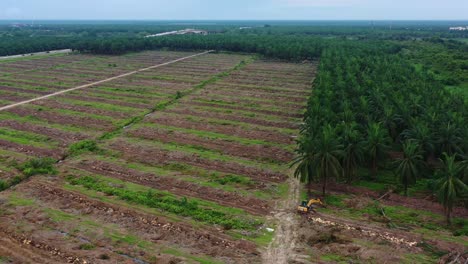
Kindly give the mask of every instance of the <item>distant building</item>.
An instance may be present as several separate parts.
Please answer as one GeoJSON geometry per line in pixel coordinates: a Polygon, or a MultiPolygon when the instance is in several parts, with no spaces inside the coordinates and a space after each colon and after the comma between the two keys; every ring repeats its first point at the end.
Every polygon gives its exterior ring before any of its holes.
{"type": "Polygon", "coordinates": [[[449,30],[454,31],[463,31],[468,30],[468,26],[462,27],[464,26],[460,26],[458,27],[450,27],[449,30]]]}
{"type": "Polygon", "coordinates": [[[155,34],[144,36],[147,38],[164,36],[169,35],[182,35],[191,34],[204,35],[208,35],[208,31],[203,30],[191,29],[185,29],[183,30],[166,32],[155,34]]]}

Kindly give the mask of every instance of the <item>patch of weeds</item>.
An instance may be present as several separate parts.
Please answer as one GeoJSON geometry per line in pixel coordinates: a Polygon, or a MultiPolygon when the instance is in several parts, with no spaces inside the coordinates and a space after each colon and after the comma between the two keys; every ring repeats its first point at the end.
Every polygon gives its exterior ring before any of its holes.
{"type": "Polygon", "coordinates": [[[5,256],[0,256],[0,263],[10,263],[10,261],[9,257],[5,256]]]}
{"type": "Polygon", "coordinates": [[[0,179],[0,192],[6,190],[9,186],[9,184],[5,181],[0,179]]]}
{"type": "Polygon", "coordinates": [[[99,257],[99,259],[104,260],[108,260],[111,258],[106,254],[101,254],[99,257]]]}
{"type": "Polygon", "coordinates": [[[97,142],[93,140],[83,140],[72,144],[69,148],[69,155],[73,156],[81,154],[87,152],[95,152],[99,150],[98,145],[97,147],[97,142]]]}
{"type": "Polygon", "coordinates": [[[189,200],[184,197],[181,199],[168,195],[163,192],[158,192],[151,189],[147,191],[138,191],[116,186],[110,186],[108,182],[103,181],[90,176],[84,176],[77,179],[71,176],[66,179],[73,185],[81,185],[87,189],[97,191],[109,195],[115,196],[122,200],[133,203],[157,209],[176,214],[181,216],[190,217],[201,222],[219,225],[229,229],[255,229],[263,223],[258,220],[254,220],[234,217],[219,210],[207,208],[200,205],[198,201],[194,200],[189,200]]]}
{"type": "Polygon", "coordinates": [[[334,254],[331,253],[323,255],[319,258],[321,258],[321,260],[326,261],[332,261],[336,262],[345,261],[346,259],[341,256],[334,254]]]}
{"type": "Polygon", "coordinates": [[[95,245],[87,243],[85,244],[81,244],[79,247],[80,250],[92,250],[96,248],[95,245]]]}
{"type": "Polygon", "coordinates": [[[27,177],[31,177],[32,176],[41,174],[46,175],[52,175],[57,173],[57,171],[54,166],[56,162],[54,159],[50,158],[35,158],[30,160],[29,160],[22,164],[18,165],[18,169],[27,177]]]}
{"type": "Polygon", "coordinates": [[[420,242],[417,246],[423,248],[425,251],[438,258],[439,258],[447,254],[449,252],[445,251],[442,251],[435,247],[431,245],[424,241],[420,242]]]}
{"type": "Polygon", "coordinates": [[[344,201],[343,203],[344,198],[343,196],[335,195],[329,195],[324,198],[324,200],[325,204],[341,208],[345,206],[344,201]]]}
{"type": "Polygon", "coordinates": [[[225,175],[223,176],[214,176],[213,179],[214,177],[213,181],[218,183],[222,185],[231,184],[233,183],[245,185],[250,185],[253,183],[251,179],[246,177],[235,175],[225,175]]]}
{"type": "Polygon", "coordinates": [[[454,236],[468,236],[468,221],[467,219],[459,218],[454,218],[453,221],[452,232],[454,236]]]}

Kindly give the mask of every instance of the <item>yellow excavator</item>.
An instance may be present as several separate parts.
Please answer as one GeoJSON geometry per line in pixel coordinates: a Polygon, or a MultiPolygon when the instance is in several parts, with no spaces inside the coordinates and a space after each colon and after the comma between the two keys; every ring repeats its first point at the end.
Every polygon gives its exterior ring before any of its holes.
{"type": "Polygon", "coordinates": [[[320,199],[311,199],[307,202],[308,201],[303,201],[302,200],[301,205],[298,206],[297,209],[299,213],[306,214],[311,212],[315,212],[314,205],[319,205],[324,206],[324,205],[320,199]]]}

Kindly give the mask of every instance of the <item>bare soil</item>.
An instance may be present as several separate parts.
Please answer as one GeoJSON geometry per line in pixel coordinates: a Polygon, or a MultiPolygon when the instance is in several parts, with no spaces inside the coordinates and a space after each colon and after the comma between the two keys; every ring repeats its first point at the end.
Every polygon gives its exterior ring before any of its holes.
{"type": "MultiPolygon", "coordinates": [[[[174,178],[158,176],[154,174],[141,172],[116,165],[100,161],[93,161],[83,160],[79,164],[71,165],[89,172],[111,177],[145,186],[152,187],[159,190],[166,190],[181,196],[195,197],[219,203],[225,206],[239,208],[256,215],[266,215],[270,210],[269,202],[253,197],[245,197],[233,192],[228,192],[208,187],[206,187],[174,178]]],[[[68,170],[63,170],[64,174],[68,174],[68,170]]]]}
{"type": "Polygon", "coordinates": [[[150,140],[155,140],[167,143],[175,142],[184,145],[194,145],[213,150],[219,151],[227,155],[242,157],[257,160],[268,160],[281,161],[287,163],[291,161],[293,157],[293,153],[277,147],[257,144],[255,145],[243,145],[236,142],[225,140],[205,138],[190,134],[176,131],[170,133],[166,130],[154,129],[146,127],[147,128],[140,128],[133,130],[127,132],[129,135],[150,140]]]}
{"type": "Polygon", "coordinates": [[[158,124],[197,130],[214,132],[251,139],[261,140],[283,144],[291,144],[295,141],[288,135],[277,132],[265,130],[252,126],[247,129],[238,125],[224,124],[213,124],[202,117],[196,117],[201,120],[194,121],[190,121],[182,116],[177,117],[159,114],[150,116],[145,119],[149,122],[153,122],[158,124]]]}
{"type": "Polygon", "coordinates": [[[126,160],[133,161],[137,161],[146,164],[163,164],[167,165],[174,162],[180,162],[197,167],[200,167],[211,170],[248,176],[259,181],[281,183],[287,178],[286,175],[270,171],[267,171],[256,168],[250,167],[233,162],[227,162],[216,160],[210,160],[201,158],[197,155],[172,151],[166,151],[154,148],[145,147],[129,144],[123,141],[117,141],[110,144],[110,148],[119,151],[126,160]]]}

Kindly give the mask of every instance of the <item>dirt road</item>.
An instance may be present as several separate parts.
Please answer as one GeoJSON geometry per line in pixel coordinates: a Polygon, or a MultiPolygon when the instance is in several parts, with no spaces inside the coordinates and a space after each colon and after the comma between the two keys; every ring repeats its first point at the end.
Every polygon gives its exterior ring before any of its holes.
{"type": "Polygon", "coordinates": [[[284,264],[292,262],[297,263],[311,263],[307,260],[308,256],[301,255],[295,251],[297,251],[299,235],[299,219],[295,211],[300,194],[300,183],[295,179],[290,179],[289,184],[290,188],[288,198],[277,205],[277,211],[275,212],[272,220],[277,223],[274,239],[262,254],[263,263],[268,264],[274,263],[277,264],[284,264]]]}
{"type": "Polygon", "coordinates": [[[8,56],[4,56],[0,57],[0,60],[5,60],[19,58],[24,58],[32,56],[46,55],[61,54],[71,53],[73,51],[70,49],[64,49],[62,50],[56,50],[44,52],[40,52],[24,54],[14,55],[8,56]]]}
{"type": "Polygon", "coordinates": [[[195,57],[207,54],[214,51],[210,50],[204,52],[185,57],[174,60],[164,63],[137,70],[116,76],[99,81],[83,85],[68,89],[57,92],[51,94],[20,102],[1,107],[0,106],[0,111],[2,111],[16,107],[22,105],[45,99],[66,93],[72,91],[80,89],[88,88],[92,86],[97,85],[111,81],[117,79],[125,77],[139,73],[145,71],[161,67],[185,60],[195,57]]]}

